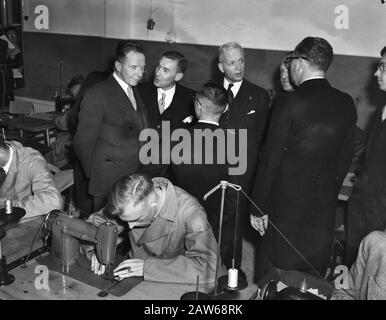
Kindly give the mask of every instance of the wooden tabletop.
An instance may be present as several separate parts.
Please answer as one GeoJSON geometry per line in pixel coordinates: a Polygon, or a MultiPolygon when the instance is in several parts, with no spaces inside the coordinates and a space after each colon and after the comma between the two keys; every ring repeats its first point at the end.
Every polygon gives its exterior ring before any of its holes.
{"type": "Polygon", "coordinates": [[[18,129],[25,130],[33,132],[39,132],[55,128],[55,124],[53,120],[49,120],[37,118],[22,116],[24,117],[17,117],[10,119],[5,119],[0,123],[4,126],[13,127],[18,129]]]}
{"type": "MultiPolygon", "coordinates": [[[[168,283],[161,283],[146,281],[140,283],[124,295],[119,297],[110,294],[103,298],[98,296],[100,290],[58,272],[49,271],[48,284],[48,288],[43,288],[39,283],[40,267],[35,258],[27,263],[26,268],[18,267],[9,271],[16,279],[13,284],[0,289],[0,299],[53,299],[100,300],[179,300],[184,293],[197,290],[195,285],[168,283]]],[[[30,246],[43,218],[38,218],[19,225],[15,224],[5,227],[7,234],[2,240],[3,253],[7,258],[7,264],[27,253],[30,246]]],[[[254,284],[249,284],[247,288],[236,292],[231,296],[232,300],[246,300],[251,298],[257,291],[257,286],[254,284]]],[[[214,286],[200,285],[199,290],[203,292],[209,292],[214,286]]],[[[41,246],[41,242],[36,246],[37,247],[41,246]]]]}

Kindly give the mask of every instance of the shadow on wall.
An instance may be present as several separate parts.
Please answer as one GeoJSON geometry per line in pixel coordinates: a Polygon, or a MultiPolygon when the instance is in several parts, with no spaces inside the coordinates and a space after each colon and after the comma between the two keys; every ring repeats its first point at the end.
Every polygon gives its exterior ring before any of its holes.
{"type": "MultiPolygon", "coordinates": [[[[59,77],[58,62],[62,60],[64,65],[62,79],[62,83],[67,84],[74,74],[81,74],[85,76],[91,71],[100,70],[111,70],[111,60],[119,39],[110,39],[95,37],[25,32],[23,36],[24,41],[25,87],[16,91],[16,95],[48,99],[59,86],[59,77]]],[[[333,86],[350,94],[354,99],[360,95],[363,99],[363,103],[358,109],[359,119],[358,124],[364,128],[371,113],[375,110],[376,106],[384,105],[384,97],[379,90],[373,75],[376,69],[377,58],[336,55],[327,75],[330,82],[333,86]]],[[[145,50],[147,63],[145,79],[151,81],[153,76],[155,67],[163,52],[169,50],[177,50],[184,54],[190,63],[181,84],[196,90],[203,84],[210,80],[221,80],[221,74],[217,67],[217,46],[213,46],[147,41],[141,41],[145,50]]],[[[252,82],[271,91],[280,92],[279,65],[286,52],[260,49],[246,49],[246,68],[245,77],[252,82]]]]}

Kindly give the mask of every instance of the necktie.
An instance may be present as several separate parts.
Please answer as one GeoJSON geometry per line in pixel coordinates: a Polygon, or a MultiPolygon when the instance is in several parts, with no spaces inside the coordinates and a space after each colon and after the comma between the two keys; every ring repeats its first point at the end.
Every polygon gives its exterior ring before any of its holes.
{"type": "Polygon", "coordinates": [[[137,106],[133,91],[133,90],[131,86],[128,86],[127,93],[130,100],[135,110],[137,110],[137,106]]]}
{"type": "Polygon", "coordinates": [[[6,176],[5,170],[2,168],[0,168],[0,188],[5,180],[6,176]]]}
{"type": "Polygon", "coordinates": [[[160,114],[162,114],[165,108],[165,102],[166,94],[167,93],[163,92],[161,97],[158,102],[160,114]]]}
{"type": "Polygon", "coordinates": [[[227,91],[228,93],[228,102],[229,106],[230,106],[234,99],[234,97],[233,93],[231,89],[233,86],[233,84],[231,83],[229,83],[227,91]]]}

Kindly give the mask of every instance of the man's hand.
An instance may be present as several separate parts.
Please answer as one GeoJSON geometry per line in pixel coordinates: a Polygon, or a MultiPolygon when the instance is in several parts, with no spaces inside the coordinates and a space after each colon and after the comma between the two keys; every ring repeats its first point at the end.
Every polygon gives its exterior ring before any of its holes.
{"type": "Polygon", "coordinates": [[[118,279],[123,279],[128,277],[137,276],[143,276],[144,262],[144,260],[140,259],[128,259],[120,263],[118,267],[114,269],[114,276],[120,278],[118,279]]]}
{"type": "Polygon", "coordinates": [[[94,252],[91,257],[91,269],[95,274],[99,275],[103,275],[105,273],[105,269],[106,271],[105,265],[100,264],[94,252]]]}
{"type": "Polygon", "coordinates": [[[250,222],[252,227],[259,232],[262,237],[264,235],[268,225],[268,215],[265,215],[261,217],[257,217],[251,214],[250,217],[250,222]]]}

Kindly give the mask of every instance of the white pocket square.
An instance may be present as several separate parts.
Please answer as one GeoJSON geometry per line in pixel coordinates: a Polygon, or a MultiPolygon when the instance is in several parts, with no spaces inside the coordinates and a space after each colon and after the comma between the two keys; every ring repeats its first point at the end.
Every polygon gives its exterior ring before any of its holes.
{"type": "Polygon", "coordinates": [[[247,115],[252,114],[256,112],[255,110],[250,110],[247,114],[247,115]]]}

